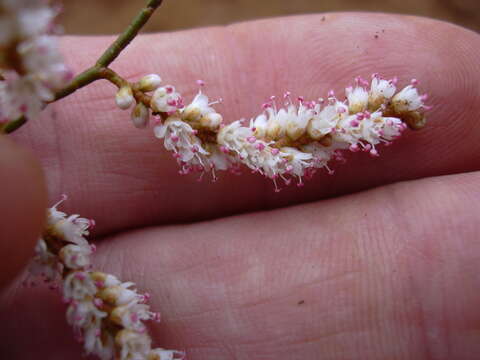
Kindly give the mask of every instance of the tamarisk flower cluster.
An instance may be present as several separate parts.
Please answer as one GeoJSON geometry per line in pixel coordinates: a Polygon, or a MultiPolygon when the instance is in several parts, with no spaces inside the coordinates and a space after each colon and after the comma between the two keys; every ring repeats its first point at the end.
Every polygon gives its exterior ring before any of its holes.
{"type": "Polygon", "coordinates": [[[101,360],[163,360],[184,359],[184,353],[160,348],[152,349],[151,340],[144,322],[149,320],[160,321],[160,314],[151,311],[148,304],[149,294],[141,294],[136,291],[132,282],[122,282],[113,275],[91,270],[91,257],[95,250],[95,246],[90,244],[85,238],[94,222],[75,215],[68,216],[57,208],[65,198],[47,211],[47,226],[35,249],[36,254],[30,267],[30,274],[43,276],[45,281],[61,285],[64,301],[68,306],[66,317],[68,322],[73,328],[77,339],[82,342],[86,353],[98,356],[101,360]]]}
{"type": "MultiPolygon", "coordinates": [[[[289,92],[285,93],[282,100],[284,107],[278,108],[275,96],[263,105],[264,112],[249,121],[239,120],[226,124],[222,116],[212,106],[219,102],[211,102],[201,89],[189,105],[185,105],[182,96],[170,85],[161,87],[161,78],[157,75],[149,75],[132,86],[137,95],[127,86],[117,92],[117,104],[123,109],[127,109],[137,100],[137,104],[132,113],[132,120],[137,127],[146,127],[151,111],[163,119],[153,128],[157,138],[163,139],[165,148],[171,152],[180,165],[182,174],[211,172],[215,180],[217,170],[228,170],[237,174],[241,164],[273,180],[278,191],[277,180],[282,179],[288,186],[294,179],[299,187],[304,184],[303,180],[312,176],[317,169],[325,168],[329,173],[334,173],[329,166],[330,160],[345,161],[343,151],[364,151],[375,157],[379,156],[378,145],[383,144],[388,145],[402,134],[406,128],[419,129],[425,125],[424,111],[430,108],[424,103],[428,95],[420,95],[417,89],[418,81],[413,79],[410,84],[397,93],[397,78],[387,80],[374,73],[370,81],[357,77],[354,85],[346,88],[344,101],[337,98],[332,90],[326,98],[307,102],[302,96],[294,100],[289,92]],[[154,93],[145,98],[148,92],[154,93]]],[[[199,81],[201,87],[205,84],[199,81]]]]}
{"type": "Polygon", "coordinates": [[[45,103],[54,100],[54,92],[66,85],[73,75],[64,64],[58,49],[56,39],[51,35],[56,29],[54,22],[58,10],[48,5],[48,1],[42,0],[0,0],[0,124],[15,119],[23,115],[29,118],[36,117],[43,108],[45,103]]]}

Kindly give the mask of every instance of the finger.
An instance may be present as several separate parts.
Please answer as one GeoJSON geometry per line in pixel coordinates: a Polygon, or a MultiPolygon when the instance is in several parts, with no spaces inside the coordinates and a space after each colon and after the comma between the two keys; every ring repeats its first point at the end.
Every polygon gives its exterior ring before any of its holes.
{"type": "MultiPolygon", "coordinates": [[[[226,100],[218,108],[229,121],[258,114],[261,103],[272,94],[280,94],[285,90],[311,98],[322,96],[331,88],[339,91],[356,76],[379,72],[389,77],[399,75],[404,84],[413,77],[421,78],[423,88],[430,93],[434,110],[429,113],[430,122],[424,131],[408,134],[392,147],[381,149],[382,156],[375,160],[360,154],[351,157],[347,166],[334,164],[337,174],[330,178],[323,171],[304,189],[291,188],[277,196],[270,182],[255,175],[233,176],[221,174],[219,182],[212,184],[208,179],[198,184],[195,177],[179,177],[176,163],[149,131],[137,131],[131,127],[128,113],[115,109],[113,98],[114,90],[110,84],[98,83],[48,109],[44,118],[30,126],[19,136],[39,153],[46,169],[49,187],[56,199],[64,191],[71,195],[71,208],[97,220],[100,225],[99,233],[144,225],[204,219],[258,209],[275,207],[334,196],[407,179],[477,170],[480,164],[479,122],[476,115],[480,110],[479,64],[480,60],[480,37],[472,32],[441,22],[420,18],[391,15],[349,13],[285,18],[240,24],[225,28],[215,28],[139,37],[114,64],[115,69],[133,79],[150,72],[159,72],[167,83],[172,83],[190,99],[196,91],[195,79],[202,78],[209,84],[207,91],[214,98],[222,97],[226,100]]],[[[112,38],[74,38],[66,38],[63,43],[76,69],[83,69],[91,63],[112,38]]]]}
{"type": "Polygon", "coordinates": [[[2,264],[0,274],[0,288],[12,280],[33,254],[33,246],[38,237],[44,220],[46,204],[46,191],[42,172],[38,163],[31,154],[22,149],[4,136],[0,136],[0,215],[2,222],[0,229],[0,253],[2,257],[2,264]]]}
{"type": "MultiPolygon", "coordinates": [[[[200,224],[141,230],[118,236],[100,245],[97,261],[100,268],[137,282],[138,286],[152,294],[152,308],[162,311],[163,323],[156,328],[156,343],[164,347],[186,349],[190,359],[316,359],[320,353],[323,359],[380,359],[419,360],[427,358],[450,359],[477,359],[480,355],[479,312],[480,290],[480,251],[478,215],[480,172],[406,182],[332,200],[269,212],[239,216],[200,224]]],[[[62,342],[70,344],[59,300],[55,303],[49,298],[38,301],[26,289],[1,307],[22,308],[23,312],[2,311],[2,342],[11,358],[28,358],[33,349],[24,342],[36,338],[35,354],[48,354],[62,342]],[[56,313],[57,317],[50,316],[49,332],[39,331],[45,320],[33,314],[56,313]]],[[[56,354],[76,360],[79,346],[56,354]]]]}

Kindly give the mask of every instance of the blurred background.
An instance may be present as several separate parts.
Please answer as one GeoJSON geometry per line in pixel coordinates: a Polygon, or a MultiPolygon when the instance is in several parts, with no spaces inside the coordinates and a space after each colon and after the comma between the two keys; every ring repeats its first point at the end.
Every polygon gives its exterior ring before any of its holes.
{"type": "MultiPolygon", "coordinates": [[[[480,32],[480,0],[164,0],[163,10],[158,12],[145,28],[148,32],[176,30],[209,25],[225,24],[259,18],[306,13],[359,10],[364,11],[391,12],[425,16],[449,21],[480,32]]],[[[65,10],[62,21],[67,33],[72,34],[112,34],[122,31],[139,8],[145,4],[145,0],[64,0],[65,10]]]]}

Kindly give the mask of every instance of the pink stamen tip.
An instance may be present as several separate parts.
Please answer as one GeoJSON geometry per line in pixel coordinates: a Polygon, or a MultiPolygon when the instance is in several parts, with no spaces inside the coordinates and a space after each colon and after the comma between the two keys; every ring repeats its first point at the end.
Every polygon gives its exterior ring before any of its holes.
{"type": "Polygon", "coordinates": [[[174,135],[173,136],[172,134],[171,139],[173,142],[178,142],[180,140],[178,136],[174,135]]]}
{"type": "Polygon", "coordinates": [[[271,150],[271,154],[275,156],[279,154],[280,152],[280,150],[276,148],[274,148],[271,150]]]}
{"type": "Polygon", "coordinates": [[[269,103],[264,103],[263,105],[262,103],[262,108],[265,109],[271,108],[273,106],[269,103]]]}
{"type": "Polygon", "coordinates": [[[168,105],[172,106],[176,106],[177,104],[177,100],[173,99],[169,99],[167,102],[168,105]]]}
{"type": "Polygon", "coordinates": [[[92,252],[96,252],[97,250],[97,246],[95,244],[91,244],[90,247],[90,248],[92,252]]]}
{"type": "Polygon", "coordinates": [[[328,93],[328,97],[334,97],[335,95],[334,90],[330,90],[328,93]]]}
{"type": "Polygon", "coordinates": [[[395,85],[398,83],[398,77],[395,76],[391,81],[392,84],[395,85]]]}
{"type": "Polygon", "coordinates": [[[372,148],[371,144],[367,144],[366,146],[365,144],[364,151],[370,151],[372,148]]]}
{"type": "Polygon", "coordinates": [[[162,321],[161,320],[161,314],[157,312],[158,313],[154,313],[153,316],[152,320],[158,322],[162,321]]]}
{"type": "Polygon", "coordinates": [[[82,272],[76,272],[78,273],[74,273],[76,274],[74,275],[76,279],[81,280],[82,280],[82,281],[86,279],[86,274],[82,272]]]}
{"type": "Polygon", "coordinates": [[[429,97],[428,94],[424,94],[420,96],[420,98],[422,101],[426,101],[428,98],[429,97]]]}
{"type": "Polygon", "coordinates": [[[303,96],[300,96],[296,99],[301,103],[303,103],[305,100],[303,96]]]}
{"type": "Polygon", "coordinates": [[[346,109],[342,106],[337,109],[337,113],[342,114],[340,113],[345,113],[346,111],[346,109]]]}
{"type": "Polygon", "coordinates": [[[191,148],[191,150],[193,153],[197,153],[199,150],[198,146],[197,145],[193,145],[191,148]]]}
{"type": "Polygon", "coordinates": [[[371,117],[371,113],[367,111],[366,112],[365,110],[364,115],[366,119],[370,119],[371,117]]]}
{"type": "Polygon", "coordinates": [[[297,187],[302,188],[300,187],[304,187],[305,184],[303,182],[299,182],[298,184],[297,182],[297,187]]]}
{"type": "Polygon", "coordinates": [[[173,88],[169,86],[168,85],[165,89],[168,94],[172,93],[173,92],[173,88]]]}
{"type": "Polygon", "coordinates": [[[220,148],[221,152],[225,153],[226,154],[230,153],[229,152],[228,148],[222,145],[220,148]]]}
{"type": "Polygon", "coordinates": [[[102,281],[96,281],[95,284],[96,287],[99,288],[103,288],[105,287],[105,283],[102,281]]]}
{"type": "Polygon", "coordinates": [[[252,144],[256,142],[256,140],[257,140],[255,136],[251,136],[246,139],[248,142],[252,144]]]}
{"type": "Polygon", "coordinates": [[[103,306],[103,302],[102,299],[99,298],[95,298],[93,301],[94,305],[97,307],[101,307],[103,306]]]}
{"type": "Polygon", "coordinates": [[[96,329],[95,331],[95,335],[96,337],[100,337],[101,335],[101,330],[100,329],[96,329]]]}
{"type": "Polygon", "coordinates": [[[379,73],[373,73],[371,76],[372,79],[377,78],[379,78],[379,73]]]}
{"type": "Polygon", "coordinates": [[[419,83],[420,82],[416,79],[412,79],[411,81],[411,85],[413,86],[417,86],[419,83]]]}
{"type": "Polygon", "coordinates": [[[329,176],[330,175],[334,175],[335,171],[330,169],[328,171],[329,176]]]}
{"type": "Polygon", "coordinates": [[[272,101],[274,101],[276,98],[276,96],[271,96],[270,99],[272,101]]]}
{"type": "Polygon", "coordinates": [[[359,113],[356,115],[356,119],[359,121],[363,120],[365,117],[363,113],[359,113]]]}
{"type": "Polygon", "coordinates": [[[205,81],[201,80],[197,80],[196,82],[198,86],[203,87],[205,86],[205,81]]]}
{"type": "Polygon", "coordinates": [[[286,99],[291,96],[291,92],[287,91],[284,93],[284,98],[286,99]]]}
{"type": "Polygon", "coordinates": [[[370,152],[369,152],[372,157],[378,157],[379,155],[378,151],[375,149],[371,149],[370,152]]]}
{"type": "Polygon", "coordinates": [[[358,127],[360,124],[361,123],[357,120],[352,120],[350,123],[351,126],[354,127],[358,127]]]}
{"type": "Polygon", "coordinates": [[[265,145],[263,143],[259,142],[255,144],[255,148],[260,151],[263,151],[265,149],[265,145]]]}
{"type": "Polygon", "coordinates": [[[349,147],[349,148],[351,152],[358,152],[360,149],[358,145],[359,144],[354,144],[349,147]]]}

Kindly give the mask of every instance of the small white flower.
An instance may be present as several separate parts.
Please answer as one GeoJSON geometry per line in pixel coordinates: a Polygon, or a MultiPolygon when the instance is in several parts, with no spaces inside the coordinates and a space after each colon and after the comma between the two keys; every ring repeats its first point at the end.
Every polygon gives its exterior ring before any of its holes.
{"type": "Polygon", "coordinates": [[[282,157],[287,160],[288,160],[288,164],[286,166],[286,173],[294,175],[300,178],[304,176],[306,169],[312,166],[312,162],[313,158],[312,154],[306,153],[294,148],[288,147],[281,148],[282,157]]]}
{"type": "Polygon", "coordinates": [[[91,247],[88,243],[84,243],[86,244],[78,245],[70,244],[63,247],[59,252],[59,256],[65,266],[70,269],[77,270],[82,269],[88,267],[91,263],[90,258],[93,252],[91,247]]]}
{"type": "Polygon", "coordinates": [[[167,350],[159,348],[155,348],[157,349],[152,349],[148,355],[147,360],[181,360],[185,359],[185,352],[173,350],[167,350]]]}
{"type": "Polygon", "coordinates": [[[66,299],[72,299],[80,301],[88,297],[92,297],[97,292],[97,288],[94,282],[89,275],[89,273],[81,271],[75,271],[66,276],[64,281],[63,288],[63,294],[66,299]]]}
{"type": "Polygon", "coordinates": [[[48,281],[55,281],[60,278],[63,270],[63,266],[59,260],[58,257],[51,253],[48,249],[46,242],[40,238],[37,242],[35,249],[35,255],[32,262],[30,264],[28,270],[31,275],[36,276],[42,276],[48,281]]]}
{"type": "Polygon", "coordinates": [[[356,87],[350,87],[346,88],[346,94],[348,102],[348,105],[350,113],[355,113],[364,111],[367,107],[368,103],[369,95],[366,89],[357,85],[356,87]]]}
{"type": "Polygon", "coordinates": [[[148,305],[143,303],[139,303],[135,301],[133,301],[125,305],[114,308],[111,314],[111,317],[114,322],[122,326],[127,329],[133,330],[137,332],[142,332],[146,331],[146,327],[143,323],[144,321],[153,320],[159,320],[159,314],[151,312],[148,305]]]}
{"type": "Polygon", "coordinates": [[[286,122],[286,132],[290,139],[295,140],[299,139],[305,132],[310,120],[314,117],[314,110],[308,107],[301,103],[298,108],[292,104],[288,107],[288,116],[286,122]]]}
{"type": "Polygon", "coordinates": [[[259,138],[265,138],[267,134],[268,120],[266,115],[262,113],[254,119],[251,119],[250,123],[250,127],[253,131],[253,135],[259,138]]]}
{"type": "Polygon", "coordinates": [[[212,105],[209,101],[208,97],[200,91],[199,92],[191,103],[187,106],[183,110],[181,114],[181,119],[186,122],[199,123],[203,127],[208,128],[213,130],[219,127],[223,120],[222,116],[215,111],[211,106],[212,105]]]}
{"type": "Polygon", "coordinates": [[[169,151],[173,151],[174,155],[184,168],[183,170],[187,173],[194,171],[198,165],[201,169],[208,169],[209,162],[208,158],[210,154],[202,145],[201,140],[196,136],[196,132],[190,125],[175,117],[170,117],[162,124],[155,127],[154,131],[157,138],[164,139],[164,146],[169,151]]]}
{"type": "Polygon", "coordinates": [[[320,111],[320,106],[318,105],[317,109],[317,113],[310,122],[307,129],[309,134],[313,139],[318,140],[328,134],[332,132],[332,129],[336,127],[337,123],[339,120],[339,114],[337,110],[337,105],[329,105],[325,107],[320,111]]]}
{"type": "Polygon", "coordinates": [[[115,342],[120,348],[120,360],[142,360],[146,359],[148,355],[151,350],[151,341],[150,337],[146,334],[141,334],[131,330],[124,329],[124,330],[119,331],[115,338],[115,342]]]}
{"type": "Polygon", "coordinates": [[[273,140],[277,140],[285,136],[287,129],[287,122],[290,115],[285,109],[281,109],[278,111],[270,106],[266,111],[268,120],[267,121],[267,137],[273,140]]]}
{"type": "Polygon", "coordinates": [[[87,300],[76,301],[72,301],[69,305],[66,314],[67,322],[74,327],[74,329],[82,333],[86,331],[87,329],[92,328],[96,330],[100,330],[101,323],[102,319],[106,318],[107,313],[100,311],[91,301],[87,299],[87,300]]]}
{"type": "Polygon", "coordinates": [[[169,85],[162,87],[158,88],[153,94],[151,101],[151,107],[155,112],[159,112],[163,113],[172,114],[184,107],[183,99],[179,93],[175,91],[175,87],[169,85]]]}
{"type": "Polygon", "coordinates": [[[381,79],[376,73],[372,78],[369,95],[370,97],[369,101],[373,104],[382,104],[386,100],[391,99],[395,93],[396,89],[395,82],[394,80],[389,80],[381,79]]]}
{"type": "Polygon", "coordinates": [[[395,95],[392,100],[392,104],[396,112],[405,112],[418,110],[424,106],[423,97],[419,94],[417,89],[413,85],[409,85],[395,95]]]}
{"type": "Polygon", "coordinates": [[[143,301],[143,296],[138,294],[134,289],[130,289],[134,284],[130,282],[125,283],[121,283],[120,285],[104,288],[97,292],[98,297],[104,301],[112,305],[119,306],[125,305],[133,301],[143,301]]]}

